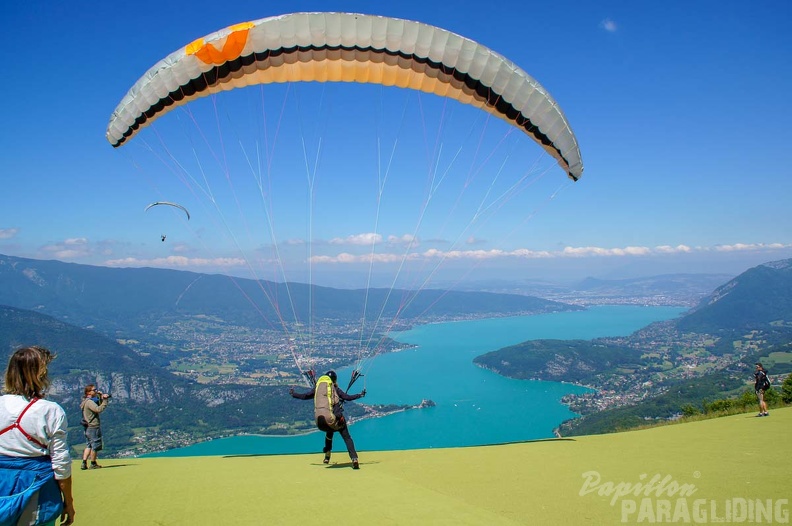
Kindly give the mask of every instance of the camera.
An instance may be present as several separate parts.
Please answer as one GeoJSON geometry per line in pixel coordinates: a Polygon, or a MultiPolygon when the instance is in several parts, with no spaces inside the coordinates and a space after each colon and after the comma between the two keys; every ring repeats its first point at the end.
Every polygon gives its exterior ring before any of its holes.
{"type": "Polygon", "coordinates": [[[103,393],[102,392],[97,390],[97,394],[99,397],[100,398],[106,397],[108,399],[112,398],[112,395],[103,393]]]}

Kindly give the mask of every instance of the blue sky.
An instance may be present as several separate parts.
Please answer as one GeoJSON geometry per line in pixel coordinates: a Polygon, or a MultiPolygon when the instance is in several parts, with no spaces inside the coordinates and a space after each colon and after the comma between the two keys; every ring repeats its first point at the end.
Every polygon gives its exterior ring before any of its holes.
{"type": "Polygon", "coordinates": [[[618,277],[680,272],[740,272],[759,263],[792,257],[792,151],[788,123],[792,114],[792,38],[788,30],[792,7],[788,2],[503,2],[498,4],[397,1],[364,2],[142,1],[133,3],[14,2],[3,6],[0,26],[6,36],[6,81],[0,87],[5,109],[0,135],[0,254],[110,266],[152,266],[339,285],[361,284],[348,276],[372,276],[377,283],[415,283],[465,278],[572,279],[587,276],[618,277]],[[113,149],[104,137],[109,115],[133,83],[158,60],[195,39],[235,23],[299,11],[344,11],[398,17],[433,24],[477,41],[506,56],[539,81],[560,104],[578,138],[586,171],[576,184],[536,144],[480,110],[430,95],[366,85],[299,84],[248,88],[191,103],[189,111],[171,111],[121,149],[113,149]],[[265,193],[259,191],[249,163],[264,129],[267,135],[265,193]],[[495,200],[513,180],[530,173],[519,194],[503,202],[495,200]],[[177,209],[143,209],[158,200],[175,201],[191,209],[189,222],[177,209]],[[213,147],[186,148],[184,129],[212,140],[213,147]],[[181,179],[175,161],[191,175],[181,179]]]}

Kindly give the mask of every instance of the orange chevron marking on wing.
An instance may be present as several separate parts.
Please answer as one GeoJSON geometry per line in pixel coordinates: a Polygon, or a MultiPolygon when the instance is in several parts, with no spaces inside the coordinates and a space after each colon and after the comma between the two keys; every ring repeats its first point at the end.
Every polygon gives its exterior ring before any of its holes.
{"type": "Polygon", "coordinates": [[[238,58],[246,44],[250,28],[254,27],[254,23],[248,22],[228,27],[231,32],[226,38],[225,42],[219,51],[212,43],[206,43],[203,38],[198,39],[186,46],[185,51],[187,55],[194,55],[200,60],[207,64],[219,65],[231,60],[238,58]]]}

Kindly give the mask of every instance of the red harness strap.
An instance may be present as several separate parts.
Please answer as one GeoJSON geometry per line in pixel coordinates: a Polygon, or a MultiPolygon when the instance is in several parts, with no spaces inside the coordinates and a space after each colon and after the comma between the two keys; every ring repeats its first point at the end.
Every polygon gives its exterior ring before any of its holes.
{"type": "Polygon", "coordinates": [[[22,418],[27,411],[33,404],[39,400],[39,398],[33,398],[22,411],[19,416],[13,424],[1,430],[0,431],[0,435],[4,434],[12,429],[16,428],[30,441],[42,448],[46,450],[47,446],[32,436],[27,432],[20,426],[20,422],[22,418]]]}

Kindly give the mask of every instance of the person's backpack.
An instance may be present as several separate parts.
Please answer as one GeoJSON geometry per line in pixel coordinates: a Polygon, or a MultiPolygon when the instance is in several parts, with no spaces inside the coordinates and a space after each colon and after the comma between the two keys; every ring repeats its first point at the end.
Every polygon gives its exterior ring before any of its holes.
{"type": "Polygon", "coordinates": [[[770,389],[771,387],[771,383],[769,377],[766,372],[765,372],[760,383],[760,388],[762,391],[766,391],[770,389]]]}
{"type": "Polygon", "coordinates": [[[80,407],[81,417],[80,425],[86,430],[89,425],[89,423],[85,417],[85,404],[86,400],[84,399],[80,404],[79,409],[80,407]]]}

